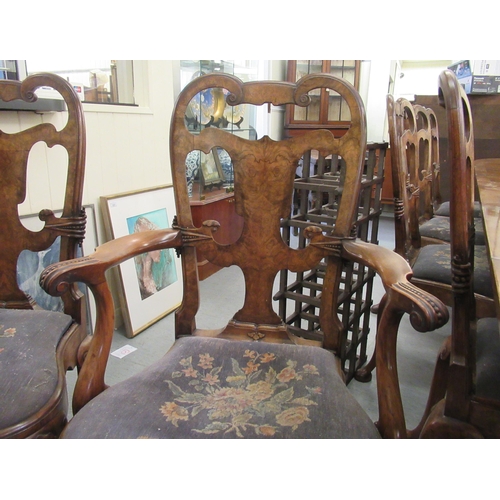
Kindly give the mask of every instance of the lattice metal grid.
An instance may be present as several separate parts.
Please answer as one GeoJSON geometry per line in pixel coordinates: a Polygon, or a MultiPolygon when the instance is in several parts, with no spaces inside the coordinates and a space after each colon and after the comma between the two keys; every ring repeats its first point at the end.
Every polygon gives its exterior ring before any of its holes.
{"type": "MultiPolygon", "coordinates": [[[[345,176],[345,162],[337,156],[322,157],[317,151],[309,151],[303,158],[297,170],[292,216],[282,221],[283,238],[293,248],[305,248],[304,228],[313,225],[319,225],[328,233],[334,228],[345,176]]],[[[347,383],[353,378],[357,369],[365,363],[374,277],[375,272],[365,266],[346,262],[343,267],[337,314],[343,326],[339,354],[347,383]]],[[[279,303],[279,314],[289,327],[292,333],[305,339],[320,340],[323,335],[319,323],[320,302],[325,266],[323,261],[315,270],[305,273],[294,273],[282,271],[279,278],[279,290],[274,297],[279,303]]],[[[359,202],[359,207],[355,230],[357,237],[364,241],[377,244],[379,220],[382,208],[381,199],[387,143],[368,144],[359,202]]]]}

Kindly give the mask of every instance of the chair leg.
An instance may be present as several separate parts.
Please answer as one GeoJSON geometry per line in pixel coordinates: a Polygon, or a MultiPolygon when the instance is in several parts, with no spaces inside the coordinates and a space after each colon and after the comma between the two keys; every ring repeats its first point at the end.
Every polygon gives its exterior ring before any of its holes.
{"type": "Polygon", "coordinates": [[[368,363],[356,371],[354,375],[355,380],[362,382],[368,382],[372,380],[372,373],[376,366],[376,351],[374,351],[371,358],[368,363]]]}
{"type": "Polygon", "coordinates": [[[435,405],[445,398],[448,377],[451,346],[451,335],[443,342],[437,358],[426,407],[420,423],[412,430],[408,432],[408,437],[413,438],[419,438],[425,424],[435,405]]]}
{"type": "Polygon", "coordinates": [[[422,430],[419,437],[427,439],[445,439],[481,439],[485,437],[475,427],[470,424],[444,415],[445,400],[443,399],[434,406],[429,417],[422,430]]]}
{"type": "MultiPolygon", "coordinates": [[[[355,372],[354,377],[356,381],[363,382],[367,382],[371,381],[372,377],[372,373],[376,366],[376,349],[374,349],[372,356],[368,363],[363,366],[355,372]]],[[[379,304],[373,305],[371,308],[371,312],[377,314],[377,331],[382,311],[386,302],[386,296],[384,295],[379,304]]]]}

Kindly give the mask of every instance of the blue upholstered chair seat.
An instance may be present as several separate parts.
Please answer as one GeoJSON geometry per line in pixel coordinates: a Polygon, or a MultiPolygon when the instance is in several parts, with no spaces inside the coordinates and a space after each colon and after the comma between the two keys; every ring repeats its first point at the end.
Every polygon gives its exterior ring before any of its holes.
{"type": "Polygon", "coordinates": [[[13,426],[34,414],[46,405],[54,394],[58,382],[57,373],[56,349],[62,337],[72,322],[72,317],[61,313],[38,310],[18,310],[0,309],[0,392],[2,396],[2,406],[0,410],[0,428],[4,429],[13,426]]]}
{"type": "MultiPolygon", "coordinates": [[[[421,279],[425,279],[451,285],[451,263],[450,246],[446,244],[440,245],[429,245],[422,247],[412,268],[414,278],[421,279]]],[[[474,249],[474,292],[478,294],[493,298],[493,288],[491,274],[485,246],[480,246],[476,245],[474,249]]]]}
{"type": "MultiPolygon", "coordinates": [[[[420,235],[423,237],[434,238],[447,242],[451,241],[450,230],[450,221],[448,217],[438,216],[430,219],[419,226],[420,235]]],[[[484,226],[481,218],[475,218],[475,245],[485,245],[484,226]]]]}
{"type": "MultiPolygon", "coordinates": [[[[450,215],[450,204],[447,200],[447,202],[443,202],[439,207],[434,213],[434,215],[441,216],[449,217],[450,215]]],[[[477,202],[474,202],[474,218],[481,218],[482,216],[481,206],[480,202],[475,201],[477,202]]]]}
{"type": "Polygon", "coordinates": [[[500,336],[498,318],[484,318],[477,321],[476,352],[476,396],[483,397],[500,401],[500,336]]]}
{"type": "Polygon", "coordinates": [[[317,347],[238,341],[199,337],[186,337],[178,340],[163,358],[142,372],[107,389],[84,407],[70,422],[63,433],[64,438],[374,438],[380,437],[375,425],[349,392],[339,373],[337,360],[330,352],[317,347]]]}

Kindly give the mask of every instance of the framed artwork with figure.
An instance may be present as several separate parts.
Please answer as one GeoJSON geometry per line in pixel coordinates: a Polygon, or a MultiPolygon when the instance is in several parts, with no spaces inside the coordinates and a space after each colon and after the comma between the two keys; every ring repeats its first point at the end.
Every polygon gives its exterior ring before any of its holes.
{"type": "MultiPolygon", "coordinates": [[[[120,289],[119,293],[120,305],[125,327],[126,336],[131,338],[174,310],[180,305],[182,294],[181,264],[173,249],[164,249],[144,253],[117,266],[120,289]]],[[[109,240],[147,230],[170,228],[175,212],[173,186],[161,186],[156,188],[136,191],[101,197],[101,206],[106,237],[109,240]]]]}

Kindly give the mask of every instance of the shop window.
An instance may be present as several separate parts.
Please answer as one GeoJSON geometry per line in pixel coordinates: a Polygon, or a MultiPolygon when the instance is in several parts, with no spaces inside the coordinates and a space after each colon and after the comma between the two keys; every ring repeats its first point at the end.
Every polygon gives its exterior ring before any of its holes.
{"type": "Polygon", "coordinates": [[[24,61],[0,60],[0,79],[22,79],[31,74],[41,72],[49,72],[57,74],[68,80],[74,87],[83,102],[111,104],[134,104],[133,71],[132,61],[124,60],[104,60],[70,59],[72,60],[43,58],[41,59],[28,59],[24,61]]]}

